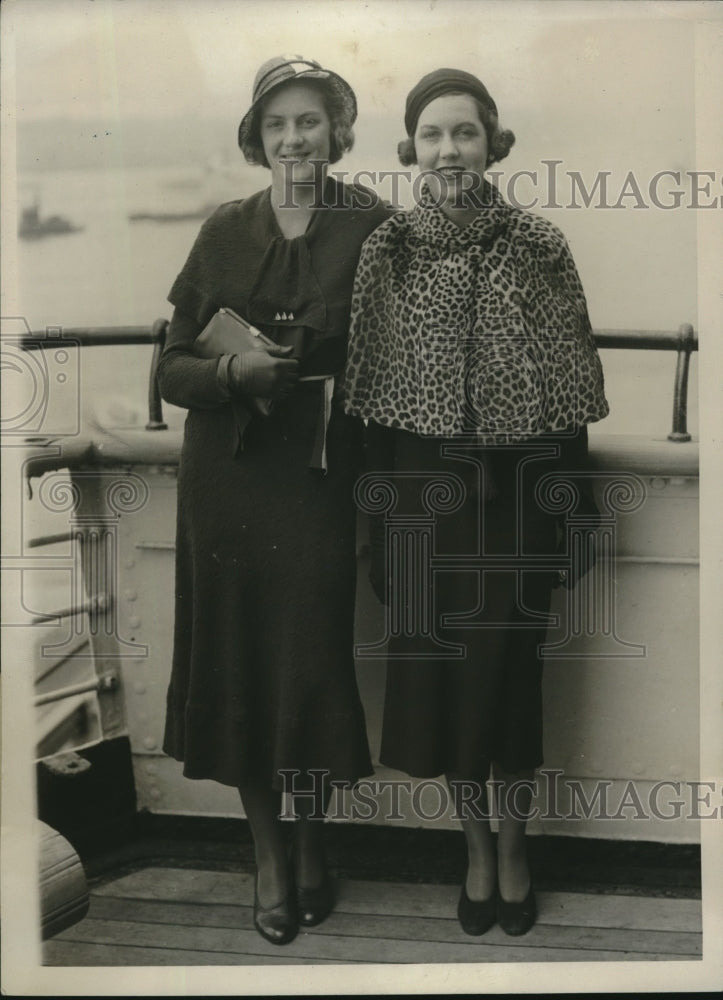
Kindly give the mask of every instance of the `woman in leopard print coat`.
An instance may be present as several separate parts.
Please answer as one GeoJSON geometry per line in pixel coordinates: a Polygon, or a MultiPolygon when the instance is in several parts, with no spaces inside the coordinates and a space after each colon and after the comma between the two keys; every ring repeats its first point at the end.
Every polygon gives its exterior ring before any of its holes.
{"type": "MultiPolygon", "coordinates": [[[[431,633],[436,654],[425,647],[431,629],[419,612],[428,584],[400,572],[400,555],[383,515],[372,515],[372,584],[391,611],[381,762],[420,778],[445,774],[454,792],[468,847],[468,865],[457,912],[464,931],[481,935],[497,920],[508,934],[523,934],[535,923],[536,907],[525,847],[525,823],[531,801],[531,777],[542,761],[541,655],[555,574],[545,567],[545,557],[556,552],[560,525],[540,497],[544,476],[579,474],[587,458],[587,424],[607,416],[601,368],[578,275],[564,237],[550,222],[507,204],[483,175],[489,165],[507,155],[515,136],[499,127],[495,103],[476,76],[445,68],[425,76],[408,95],[405,118],[408,137],[399,147],[403,164],[418,163],[426,178],[418,205],[384,222],[365,242],[357,271],[344,392],[347,411],[367,420],[369,469],[386,481],[396,524],[430,514],[430,496],[438,490],[432,552],[445,560],[446,571],[432,573],[431,633]],[[490,830],[486,783],[492,771],[498,791],[499,834],[495,843],[490,830]],[[492,557],[495,564],[483,570],[478,560],[492,557]],[[539,569],[529,570],[529,557],[538,557],[539,569]]],[[[580,513],[596,511],[582,476],[577,481],[580,513]]]]}

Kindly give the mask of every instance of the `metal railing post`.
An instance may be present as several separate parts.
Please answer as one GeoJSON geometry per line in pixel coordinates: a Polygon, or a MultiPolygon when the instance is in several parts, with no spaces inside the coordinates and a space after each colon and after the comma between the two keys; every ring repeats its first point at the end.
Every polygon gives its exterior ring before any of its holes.
{"type": "Polygon", "coordinates": [[[163,421],[162,402],[157,375],[160,359],[165,343],[168,321],[164,319],[157,319],[152,326],[153,350],[149,378],[148,402],[149,414],[146,430],[166,430],[168,425],[163,421]]]}
{"type": "Polygon", "coordinates": [[[687,430],[687,402],[690,355],[695,346],[695,335],[691,324],[682,324],[679,330],[677,360],[674,391],[673,412],[673,430],[668,436],[668,440],[676,442],[687,442],[691,440],[691,436],[687,430]]]}

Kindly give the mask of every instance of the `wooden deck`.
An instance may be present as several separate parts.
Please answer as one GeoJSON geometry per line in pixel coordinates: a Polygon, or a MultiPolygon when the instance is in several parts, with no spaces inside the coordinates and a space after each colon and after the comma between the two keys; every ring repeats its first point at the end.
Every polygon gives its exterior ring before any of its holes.
{"type": "Polygon", "coordinates": [[[44,944],[44,966],[91,966],[314,965],[356,963],[455,963],[692,960],[701,958],[701,902],[695,899],[585,892],[538,892],[539,921],[523,938],[509,938],[496,926],[481,938],[466,937],[456,920],[458,886],[412,884],[338,879],[338,905],[324,924],[302,933],[286,947],[269,946],[255,931],[252,924],[253,876],[246,873],[151,866],[101,883],[92,888],[88,917],[44,944]]]}

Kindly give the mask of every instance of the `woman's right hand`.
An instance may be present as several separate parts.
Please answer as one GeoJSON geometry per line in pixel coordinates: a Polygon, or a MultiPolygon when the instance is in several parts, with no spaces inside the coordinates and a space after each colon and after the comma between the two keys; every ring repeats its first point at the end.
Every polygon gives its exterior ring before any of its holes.
{"type": "Polygon", "coordinates": [[[229,365],[229,380],[232,392],[273,399],[286,395],[298,381],[299,373],[299,360],[288,357],[294,347],[275,345],[258,350],[250,351],[242,355],[233,355],[229,365]]]}

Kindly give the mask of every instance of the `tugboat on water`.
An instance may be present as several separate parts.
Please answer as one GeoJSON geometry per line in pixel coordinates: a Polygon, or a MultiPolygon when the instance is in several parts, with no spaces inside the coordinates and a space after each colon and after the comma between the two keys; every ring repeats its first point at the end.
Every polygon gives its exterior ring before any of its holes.
{"type": "Polygon", "coordinates": [[[79,227],[60,215],[41,216],[39,204],[37,200],[32,205],[23,209],[18,231],[18,235],[22,238],[37,238],[52,235],[59,235],[81,231],[83,227],[79,227]]]}

